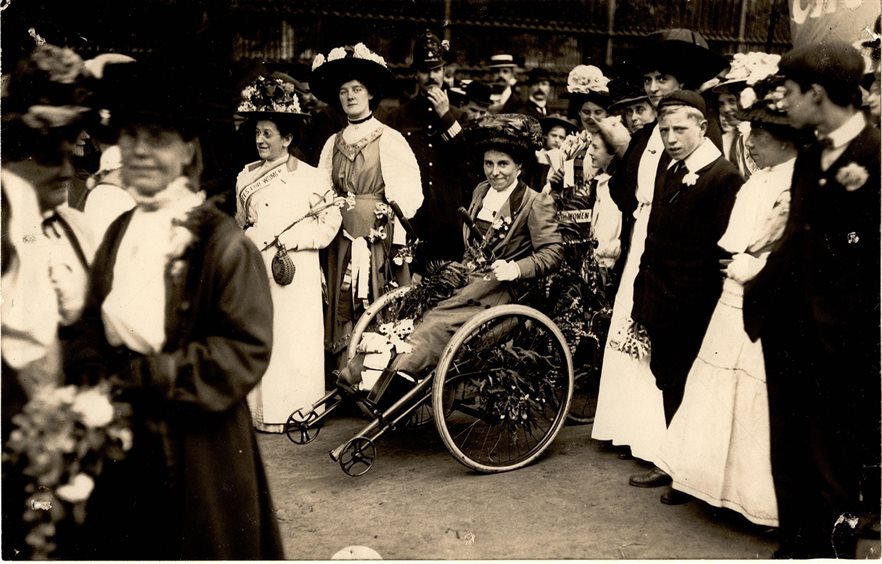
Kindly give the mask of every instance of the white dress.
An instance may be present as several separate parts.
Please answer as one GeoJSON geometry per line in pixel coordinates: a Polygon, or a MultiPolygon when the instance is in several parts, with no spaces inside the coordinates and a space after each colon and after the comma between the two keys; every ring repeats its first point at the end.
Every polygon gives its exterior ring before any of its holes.
{"type": "Polygon", "coordinates": [[[319,213],[317,217],[302,221],[279,237],[296,267],[292,284],[281,286],[272,277],[271,262],[278,249],[272,242],[283,229],[309,212],[334,200],[330,179],[327,174],[305,163],[283,157],[273,162],[247,165],[237,180],[237,219],[241,224],[250,223],[245,233],[261,251],[270,281],[273,310],[273,347],[269,365],[264,376],[247,398],[256,429],[268,432],[282,432],[287,419],[295,410],[309,407],[324,394],[324,372],[322,279],[318,251],[328,245],[338,231],[341,220],[339,208],[332,206],[319,213]],[[239,198],[245,188],[270,177],[266,186],[253,192],[246,202],[239,198]]]}
{"type": "Polygon", "coordinates": [[[631,237],[631,242],[614,304],[609,333],[604,352],[597,408],[591,436],[597,440],[611,440],[613,444],[630,446],[633,456],[656,463],[658,448],[664,436],[666,428],[662,397],[649,366],[649,356],[637,359],[618,349],[617,344],[622,342],[631,323],[634,285],[644,248],[655,183],[656,171],[664,148],[656,126],[640,162],[636,195],[639,207],[634,212],[635,221],[631,237]]]}
{"type": "Polygon", "coordinates": [[[722,248],[734,254],[734,260],[728,268],[722,294],[710,322],[699,354],[687,378],[683,401],[672,421],[660,451],[660,466],[672,475],[674,487],[715,506],[733,509],[755,523],[770,526],[778,525],[777,506],[771,471],[768,400],[761,342],[751,342],[744,331],[742,313],[743,285],[760,271],[773,244],[782,235],[789,209],[790,188],[794,159],[773,167],[760,170],[745,183],[737,197],[727,230],[719,243],[722,248]]]}

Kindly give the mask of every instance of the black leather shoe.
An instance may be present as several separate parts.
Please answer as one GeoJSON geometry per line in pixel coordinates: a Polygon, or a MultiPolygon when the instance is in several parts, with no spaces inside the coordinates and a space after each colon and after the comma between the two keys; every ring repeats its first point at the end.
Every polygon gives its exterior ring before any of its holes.
{"type": "Polygon", "coordinates": [[[630,447],[624,447],[618,454],[618,459],[623,460],[632,460],[633,458],[630,447]]]}
{"type": "Polygon", "coordinates": [[[660,503],[667,505],[679,505],[687,503],[694,499],[693,496],[669,487],[660,497],[660,503]]]}
{"type": "Polygon", "coordinates": [[[672,481],[671,477],[664,471],[657,467],[653,467],[649,472],[633,475],[629,479],[629,484],[635,487],[652,488],[664,486],[670,484],[672,481]]]}

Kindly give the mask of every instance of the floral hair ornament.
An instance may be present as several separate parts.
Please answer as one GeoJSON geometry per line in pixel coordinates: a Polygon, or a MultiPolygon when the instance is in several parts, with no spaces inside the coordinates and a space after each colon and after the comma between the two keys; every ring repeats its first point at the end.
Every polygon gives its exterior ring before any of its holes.
{"type": "Polygon", "coordinates": [[[269,113],[302,114],[301,107],[296,92],[296,87],[294,83],[278,78],[259,76],[253,83],[241,91],[241,101],[237,109],[238,113],[269,113]]]}
{"type": "Polygon", "coordinates": [[[601,70],[597,67],[593,65],[578,65],[570,71],[567,80],[567,92],[575,94],[602,93],[609,94],[608,84],[611,80],[604,76],[601,70]]]}

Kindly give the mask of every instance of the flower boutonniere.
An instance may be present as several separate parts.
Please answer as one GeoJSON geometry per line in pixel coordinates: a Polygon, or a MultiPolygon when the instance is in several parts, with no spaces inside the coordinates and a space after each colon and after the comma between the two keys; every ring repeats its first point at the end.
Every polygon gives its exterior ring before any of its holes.
{"type": "Polygon", "coordinates": [[[182,276],[186,267],[186,253],[196,239],[196,234],[202,219],[202,213],[206,203],[204,192],[197,192],[191,201],[179,208],[173,216],[171,222],[171,228],[166,256],[168,273],[176,280],[182,276]]]}
{"type": "Polygon", "coordinates": [[[864,185],[869,178],[869,174],[866,168],[854,162],[852,162],[847,165],[839,169],[836,174],[836,181],[846,188],[850,192],[855,191],[864,185]]]}
{"type": "Polygon", "coordinates": [[[694,172],[690,171],[682,178],[683,184],[687,186],[694,186],[699,179],[699,175],[694,172]]]}

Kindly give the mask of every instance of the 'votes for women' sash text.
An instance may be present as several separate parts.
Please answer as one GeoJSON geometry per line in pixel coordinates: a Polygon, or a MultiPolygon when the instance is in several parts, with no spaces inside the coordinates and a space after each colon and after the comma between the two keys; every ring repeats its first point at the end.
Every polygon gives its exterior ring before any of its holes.
{"type": "Polygon", "coordinates": [[[282,175],[283,169],[286,165],[285,160],[283,162],[269,170],[256,180],[245,186],[239,194],[239,198],[243,208],[247,213],[249,200],[256,192],[270,185],[276,179],[282,175]]]}

